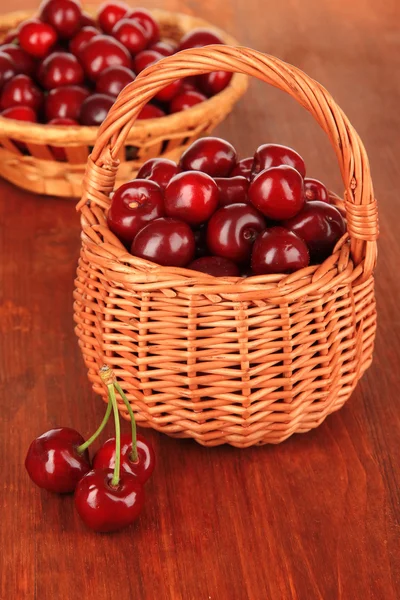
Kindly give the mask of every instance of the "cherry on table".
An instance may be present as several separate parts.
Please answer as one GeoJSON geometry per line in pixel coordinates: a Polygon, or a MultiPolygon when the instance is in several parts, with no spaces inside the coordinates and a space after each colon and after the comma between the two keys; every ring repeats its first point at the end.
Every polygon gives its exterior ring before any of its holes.
{"type": "Polygon", "coordinates": [[[202,47],[207,45],[216,44],[224,44],[223,40],[214,32],[209,29],[205,28],[196,28],[183,36],[180,42],[179,47],[179,51],[191,48],[202,47]]]}
{"type": "Polygon", "coordinates": [[[157,106],[150,103],[147,103],[141,110],[138,116],[137,115],[137,120],[149,119],[160,118],[166,116],[166,114],[162,109],[157,106]]]}
{"type": "Polygon", "coordinates": [[[239,176],[234,177],[220,178],[215,178],[215,182],[217,185],[219,192],[219,206],[225,206],[230,204],[243,203],[247,203],[248,201],[247,194],[249,185],[249,181],[245,177],[239,176]]]}
{"type": "Polygon", "coordinates": [[[304,179],[306,171],[304,160],[294,149],[278,144],[264,144],[257,148],[254,156],[253,171],[253,175],[256,175],[262,171],[270,168],[285,165],[295,168],[304,179]]]}
{"type": "Polygon", "coordinates": [[[135,256],[151,261],[163,266],[180,267],[184,267],[193,259],[195,248],[194,234],[187,223],[171,218],[160,218],[151,222],[138,232],[134,240],[131,249],[131,253],[135,256]]]}
{"type": "Polygon", "coordinates": [[[84,82],[84,73],[82,67],[75,56],[71,54],[63,52],[54,52],[44,59],[38,71],[38,78],[45,89],[49,90],[69,85],[78,85],[84,82]]]}
{"type": "Polygon", "coordinates": [[[80,53],[80,60],[86,73],[91,79],[96,80],[105,69],[112,66],[120,66],[131,67],[131,57],[127,49],[117,40],[105,35],[99,35],[92,38],[82,49],[80,53]]]}
{"type": "Polygon", "coordinates": [[[78,58],[81,51],[86,44],[95,36],[99,35],[99,31],[95,27],[91,26],[86,26],[81,29],[69,43],[69,51],[78,58]]]}
{"type": "Polygon", "coordinates": [[[171,100],[170,107],[170,112],[173,113],[181,112],[207,100],[206,96],[200,92],[196,90],[184,90],[181,84],[181,91],[171,100]]]}
{"type": "Polygon", "coordinates": [[[148,43],[147,37],[144,29],[138,21],[130,18],[124,18],[117,22],[112,31],[112,36],[118,40],[133,56],[145,49],[148,43]]]}
{"type": "Polygon", "coordinates": [[[66,86],[61,88],[57,88],[50,91],[45,101],[45,112],[47,120],[49,121],[56,118],[69,118],[78,121],[83,102],[89,97],[90,93],[88,89],[81,86],[66,86]]]}
{"type": "Polygon", "coordinates": [[[123,66],[118,66],[114,67],[110,67],[101,73],[96,82],[96,92],[115,97],[116,98],[119,94],[127,85],[135,80],[135,73],[130,69],[123,66]]]}
{"type": "Polygon", "coordinates": [[[248,196],[251,203],[267,217],[274,220],[281,220],[293,217],[303,208],[305,202],[304,195],[303,179],[298,171],[290,166],[282,165],[278,167],[272,167],[259,173],[250,184],[248,191],[248,196]]]}
{"type": "Polygon", "coordinates": [[[308,266],[310,258],[308,248],[302,239],[292,232],[280,226],[276,226],[265,230],[258,237],[254,244],[252,252],[251,265],[252,271],[255,275],[272,274],[291,273],[308,266]]]}
{"type": "Polygon", "coordinates": [[[218,189],[214,180],[208,174],[197,171],[187,171],[176,175],[171,179],[164,192],[164,200],[166,215],[184,221],[192,226],[196,226],[207,221],[215,211],[218,205],[218,189]]]}
{"type": "MultiPolygon", "coordinates": [[[[131,434],[121,434],[121,469],[134,476],[138,483],[145,484],[153,473],[155,466],[155,454],[152,446],[148,440],[141,434],[137,433],[137,451],[138,459],[135,463],[132,459],[132,438],[131,434]]],[[[104,469],[114,469],[115,465],[116,451],[116,438],[112,437],[105,442],[97,452],[93,459],[93,470],[104,469]]]]}
{"type": "Polygon", "coordinates": [[[213,177],[227,177],[230,173],[236,164],[237,158],[237,153],[233,146],[225,140],[214,137],[204,137],[194,142],[190,147],[185,150],[180,159],[180,166],[182,170],[195,170],[204,172],[213,177]]]}
{"type": "Polygon", "coordinates": [[[179,172],[179,168],[175,162],[171,160],[163,158],[154,158],[148,160],[142,165],[137,174],[137,179],[148,179],[158,184],[162,190],[164,190],[172,178],[179,172]]]}
{"type": "Polygon", "coordinates": [[[100,28],[107,34],[111,35],[113,28],[117,22],[123,18],[128,14],[130,9],[129,5],[124,2],[115,0],[103,3],[99,9],[97,17],[100,28]]]}
{"type": "Polygon", "coordinates": [[[12,60],[14,64],[15,68],[17,74],[23,74],[31,76],[35,73],[36,69],[36,64],[33,58],[26,52],[23,49],[12,43],[11,43],[0,46],[0,52],[8,55],[12,60]]]}
{"type": "Polygon", "coordinates": [[[114,193],[109,211],[107,217],[107,222],[110,229],[123,243],[129,246],[132,242],[139,231],[146,225],[153,220],[165,215],[163,195],[160,186],[156,183],[147,179],[136,179],[120,186],[114,193]]]}
{"type": "Polygon", "coordinates": [[[82,27],[82,12],[80,4],[75,0],[46,0],[41,4],[40,11],[40,19],[52,26],[60,38],[69,39],[73,37],[82,27]]]}
{"type": "Polygon", "coordinates": [[[14,106],[1,112],[1,116],[5,118],[35,123],[37,122],[37,116],[35,111],[31,107],[27,106],[14,106]]]}
{"type": "Polygon", "coordinates": [[[171,41],[159,41],[147,47],[150,50],[155,51],[164,56],[169,56],[173,54],[177,51],[177,44],[171,41]]]}
{"type": "Polygon", "coordinates": [[[16,106],[27,106],[32,108],[37,113],[41,109],[44,98],[43,94],[40,90],[34,83],[30,77],[26,75],[21,74],[16,76],[5,84],[1,94],[0,101],[1,109],[4,110],[16,106]]]}
{"type": "Polygon", "coordinates": [[[139,73],[143,70],[149,66],[162,59],[163,55],[156,51],[147,49],[137,54],[134,58],[133,62],[133,66],[135,73],[139,73]]]}
{"type": "Polygon", "coordinates": [[[323,183],[316,179],[310,178],[304,178],[304,188],[306,201],[319,201],[323,202],[330,203],[329,193],[326,187],[323,183]]]}
{"type": "Polygon", "coordinates": [[[0,89],[10,80],[17,74],[17,69],[15,65],[14,61],[7,53],[0,52],[0,89]]]}
{"type": "Polygon", "coordinates": [[[219,93],[225,89],[229,84],[231,80],[233,75],[231,72],[223,71],[214,71],[216,72],[206,73],[198,76],[197,80],[199,88],[203,92],[208,96],[213,96],[219,93]]]}
{"type": "Polygon", "coordinates": [[[253,157],[249,157],[240,160],[233,169],[230,174],[231,177],[242,176],[249,180],[251,179],[252,174],[252,170],[254,159],[253,157]]]}
{"type": "Polygon", "coordinates": [[[241,274],[238,267],[232,260],[219,256],[204,256],[199,258],[198,258],[189,264],[187,268],[208,274],[217,277],[237,277],[241,274]]]}
{"type": "Polygon", "coordinates": [[[153,44],[159,41],[160,37],[160,30],[158,24],[154,19],[149,11],[145,9],[141,8],[135,8],[128,13],[129,18],[138,21],[143,28],[147,39],[149,44],[153,44]]]}
{"type": "Polygon", "coordinates": [[[47,23],[43,23],[38,19],[31,19],[23,22],[18,29],[18,36],[20,47],[30,55],[36,58],[43,58],[48,54],[50,49],[54,46],[57,40],[57,34],[53,27],[47,23]]]}

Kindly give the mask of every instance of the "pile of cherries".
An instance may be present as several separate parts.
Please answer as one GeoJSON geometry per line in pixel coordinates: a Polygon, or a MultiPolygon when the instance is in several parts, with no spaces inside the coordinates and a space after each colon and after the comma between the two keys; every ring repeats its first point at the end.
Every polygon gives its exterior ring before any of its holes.
{"type": "Polygon", "coordinates": [[[75,505],[79,515],[88,527],[98,532],[110,532],[126,527],[137,519],[144,505],[144,485],[152,475],[155,465],[155,455],[151,444],[142,436],[136,433],[135,418],[128,400],[116,379],[113,372],[107,365],[100,370],[100,375],[108,389],[108,405],[103,421],[95,433],[87,441],[74,429],[63,427],[50,430],[37,438],[31,444],[26,457],[25,466],[30,477],[35,484],[44,489],[54,493],[65,494],[75,492],[74,497],[75,505]],[[113,409],[115,424],[115,437],[108,439],[96,453],[91,464],[87,447],[101,434],[113,409]],[[130,415],[132,427],[132,434],[121,434],[118,410],[115,391],[119,393],[130,415]]]}
{"type": "Polygon", "coordinates": [[[238,160],[236,150],[228,141],[214,137],[198,139],[182,154],[179,164],[167,159],[158,158],[147,161],[138,172],[137,178],[119,187],[113,195],[107,218],[109,227],[133,255],[165,266],[184,267],[215,276],[238,276],[291,273],[312,264],[320,264],[331,254],[336,243],[346,232],[346,223],[340,211],[332,204],[326,187],[318,180],[305,177],[306,171],[304,161],[298,153],[290,148],[275,144],[264,144],[257,149],[253,157],[238,160]]]}
{"type": "MultiPolygon", "coordinates": [[[[24,21],[16,29],[9,32],[0,48],[0,116],[24,121],[48,123],[55,125],[76,125],[97,126],[101,124],[121,90],[135,79],[136,74],[164,57],[184,49],[224,43],[220,37],[209,29],[195,29],[185,35],[178,44],[171,40],[160,40],[160,26],[146,9],[133,8],[118,0],[110,0],[100,7],[96,20],[83,11],[77,0],[43,0],[37,17],[24,21]]],[[[146,105],[140,115],[141,119],[157,118],[187,109],[222,91],[230,83],[231,73],[219,71],[171,83],[157,94],[153,102],[146,105]]]]}

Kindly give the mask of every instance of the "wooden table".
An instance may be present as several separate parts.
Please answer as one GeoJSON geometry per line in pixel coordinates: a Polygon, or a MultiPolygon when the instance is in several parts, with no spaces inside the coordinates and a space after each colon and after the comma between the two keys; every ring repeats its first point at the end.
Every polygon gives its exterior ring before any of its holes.
{"type": "MultiPolygon", "coordinates": [[[[400,593],[400,550],[399,538],[400,484],[399,450],[400,418],[400,322],[397,312],[400,289],[399,161],[400,153],[399,21],[400,6],[396,0],[377,3],[373,0],[291,1],[164,0],[162,6],[199,15],[220,25],[247,44],[297,65],[328,88],[361,134],[370,156],[376,191],[380,204],[381,236],[377,283],[379,322],[375,361],[347,405],[311,434],[293,436],[285,444],[241,451],[227,447],[206,450],[192,441],[177,441],[152,432],[148,434],[158,454],[158,469],[147,489],[148,501],[143,515],[134,527],[114,535],[96,535],[86,530],[75,513],[71,497],[55,497],[39,491],[29,481],[22,464],[30,440],[52,426],[69,424],[88,436],[104,412],[103,403],[91,393],[74,333],[72,319],[72,288],[79,247],[79,224],[73,201],[34,196],[1,182],[0,324],[1,438],[1,600],[92,600],[317,600],[396,600],[400,593]]],[[[306,158],[309,173],[327,182],[332,189],[341,192],[341,184],[332,149],[311,118],[290,99],[256,82],[218,132],[235,144],[245,157],[260,143],[271,140],[294,146],[306,158]]],[[[28,0],[16,0],[12,8],[27,8],[28,0]]],[[[3,11],[10,7],[2,0],[3,11]]]]}

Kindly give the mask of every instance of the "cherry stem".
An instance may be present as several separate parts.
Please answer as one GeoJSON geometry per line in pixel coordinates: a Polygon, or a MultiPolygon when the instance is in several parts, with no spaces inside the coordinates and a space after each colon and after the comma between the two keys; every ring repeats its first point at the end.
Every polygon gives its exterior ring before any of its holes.
{"type": "Polygon", "coordinates": [[[112,407],[111,402],[108,402],[106,411],[102,421],[98,428],[89,439],[79,446],[77,448],[78,453],[82,454],[97,438],[102,432],[106,425],[109,419],[111,413],[112,407]]]}
{"type": "Polygon", "coordinates": [[[131,421],[132,435],[132,450],[130,454],[130,460],[135,463],[138,461],[137,440],[136,422],[133,410],[127,397],[118,382],[114,379],[114,385],[116,389],[120,395],[129,413],[131,421]]]}
{"type": "Polygon", "coordinates": [[[115,427],[116,447],[116,454],[114,471],[112,481],[111,479],[111,484],[113,487],[117,487],[119,483],[120,477],[120,470],[121,448],[121,443],[120,422],[118,409],[114,386],[114,384],[112,383],[107,384],[109,397],[109,401],[112,405],[114,414],[115,427]]]}

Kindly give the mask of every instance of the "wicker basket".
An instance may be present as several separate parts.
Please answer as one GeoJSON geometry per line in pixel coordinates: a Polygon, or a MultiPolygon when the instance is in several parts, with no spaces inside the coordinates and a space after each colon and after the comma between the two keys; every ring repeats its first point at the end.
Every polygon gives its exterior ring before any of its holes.
{"type": "Polygon", "coordinates": [[[92,155],[89,159],[81,202],[82,244],[74,297],[76,331],[93,388],[106,399],[106,393],[98,376],[98,369],[104,362],[112,366],[131,402],[139,423],[176,437],[192,437],[200,443],[210,446],[226,443],[239,447],[281,442],[295,432],[305,432],[318,426],[328,415],[342,406],[371,362],[376,326],[373,272],[376,260],[377,211],[366,152],[355,130],[324,88],[299,70],[277,59],[246,48],[211,46],[167,58],[145,72],[123,91],[102,127],[92,155]],[[333,254],[321,265],[311,266],[293,274],[239,278],[218,278],[185,269],[162,267],[130,255],[107,227],[105,216],[118,167],[118,154],[141,107],[167,83],[179,77],[212,71],[216,68],[249,74],[287,92],[311,113],[328,136],[336,152],[345,188],[344,201],[335,202],[347,213],[348,233],[338,243],[333,254]]]}
{"type": "MultiPolygon", "coordinates": [[[[20,187],[36,193],[68,197],[80,197],[82,190],[82,182],[88,156],[94,145],[98,131],[98,127],[65,127],[25,123],[0,117],[0,176],[20,187]],[[54,158],[52,147],[63,148],[67,157],[67,162],[58,162],[54,158]],[[24,155],[18,142],[24,142],[30,155],[24,155]]],[[[228,115],[235,103],[245,91],[247,87],[247,77],[236,75],[225,90],[212,98],[183,112],[156,119],[139,121],[130,130],[124,144],[120,147],[118,155],[121,164],[118,174],[118,183],[122,183],[135,176],[142,163],[151,157],[162,156],[176,160],[186,147],[201,135],[209,133],[228,115]]],[[[238,43],[232,37],[203,20],[183,14],[153,9],[152,13],[159,23],[162,37],[179,41],[183,34],[197,27],[207,27],[216,31],[225,42],[234,45],[238,43]]],[[[19,12],[0,17],[0,38],[8,31],[33,14],[29,12],[19,12]]]]}

